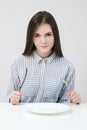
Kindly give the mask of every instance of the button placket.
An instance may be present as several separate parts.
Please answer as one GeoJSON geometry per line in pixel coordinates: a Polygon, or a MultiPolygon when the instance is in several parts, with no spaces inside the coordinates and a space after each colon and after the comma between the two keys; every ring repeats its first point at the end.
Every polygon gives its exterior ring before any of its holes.
{"type": "Polygon", "coordinates": [[[40,85],[36,99],[37,102],[41,102],[43,97],[44,91],[44,87],[45,83],[44,85],[45,80],[45,76],[46,64],[46,60],[43,59],[42,62],[42,67],[40,81],[40,85]]]}

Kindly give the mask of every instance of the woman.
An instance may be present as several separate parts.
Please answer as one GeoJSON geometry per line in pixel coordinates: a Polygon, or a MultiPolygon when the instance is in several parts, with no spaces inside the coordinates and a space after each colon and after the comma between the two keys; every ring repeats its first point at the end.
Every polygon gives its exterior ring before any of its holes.
{"type": "Polygon", "coordinates": [[[12,66],[11,69],[11,81],[8,90],[8,94],[7,92],[9,102],[13,104],[17,104],[20,102],[55,102],[68,103],[66,102],[80,103],[80,95],[74,91],[74,87],[75,71],[74,66],[65,58],[64,57],[61,48],[59,33],[58,27],[54,18],[49,12],[43,11],[39,11],[41,12],[36,13],[31,19],[29,23],[27,31],[26,44],[25,49],[23,53],[15,62],[12,66]]]}

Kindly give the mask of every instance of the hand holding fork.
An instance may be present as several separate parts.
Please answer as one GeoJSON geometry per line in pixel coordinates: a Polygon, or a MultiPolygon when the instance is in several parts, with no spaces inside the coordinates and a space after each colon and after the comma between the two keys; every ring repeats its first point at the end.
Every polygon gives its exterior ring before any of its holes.
{"type": "MultiPolygon", "coordinates": [[[[15,105],[19,104],[21,97],[22,94],[21,89],[25,81],[27,75],[28,69],[26,67],[26,71],[25,74],[23,78],[23,80],[21,84],[18,89],[14,88],[14,90],[11,95],[10,102],[14,105],[15,105]]],[[[19,78],[19,77],[18,76],[18,78],[19,78]]]]}
{"type": "Polygon", "coordinates": [[[81,100],[81,98],[80,94],[73,90],[74,91],[69,91],[69,88],[68,83],[65,82],[65,80],[62,82],[65,84],[65,88],[66,86],[68,91],[67,96],[69,97],[71,101],[71,103],[78,104],[80,104],[81,100]]]}

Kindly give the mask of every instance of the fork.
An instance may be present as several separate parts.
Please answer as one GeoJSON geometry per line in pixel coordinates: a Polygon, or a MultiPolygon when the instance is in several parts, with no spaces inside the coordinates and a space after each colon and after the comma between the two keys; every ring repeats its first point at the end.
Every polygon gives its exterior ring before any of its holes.
{"type": "Polygon", "coordinates": [[[63,82],[67,88],[68,91],[69,89],[68,84],[64,79],[63,82]]]}
{"type": "MultiPolygon", "coordinates": [[[[19,89],[20,91],[25,81],[27,75],[28,69],[27,67],[25,73],[25,74],[23,78],[23,80],[20,86],[19,85],[19,89]]],[[[19,77],[18,76],[18,78],[19,78],[19,77]]],[[[20,82],[20,79],[19,80],[20,82]]]]}

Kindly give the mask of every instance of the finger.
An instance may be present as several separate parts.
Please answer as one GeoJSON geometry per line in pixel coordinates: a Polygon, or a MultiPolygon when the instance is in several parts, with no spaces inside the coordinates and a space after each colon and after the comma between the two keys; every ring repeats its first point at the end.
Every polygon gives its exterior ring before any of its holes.
{"type": "Polygon", "coordinates": [[[79,95],[75,97],[70,98],[72,99],[70,100],[74,103],[80,103],[81,101],[81,99],[79,95]]]}
{"type": "Polygon", "coordinates": [[[13,94],[16,95],[21,96],[22,92],[20,91],[13,91],[13,94]]]}
{"type": "Polygon", "coordinates": [[[18,99],[16,100],[20,99],[20,96],[16,95],[12,95],[11,98],[14,100],[18,99]]]}
{"type": "Polygon", "coordinates": [[[73,97],[71,96],[77,95],[77,92],[73,91],[72,92],[68,92],[68,96],[73,97]]]}
{"type": "Polygon", "coordinates": [[[78,93],[75,94],[69,97],[73,100],[74,99],[75,99],[79,98],[78,99],[80,98],[80,94],[76,94],[78,93]]]}
{"type": "Polygon", "coordinates": [[[11,94],[10,102],[13,104],[18,104],[21,96],[22,94],[22,92],[20,91],[13,91],[12,96],[11,94]]]}
{"type": "Polygon", "coordinates": [[[18,104],[20,99],[20,96],[18,96],[12,95],[10,99],[10,102],[13,104],[18,104]]]}
{"type": "Polygon", "coordinates": [[[12,95],[10,96],[13,98],[19,99],[22,94],[21,90],[20,92],[18,91],[13,91],[12,95]]]}
{"type": "Polygon", "coordinates": [[[19,104],[19,100],[17,99],[13,99],[12,97],[11,102],[13,105],[19,104]]]}
{"type": "Polygon", "coordinates": [[[80,104],[81,100],[77,99],[73,99],[75,100],[72,100],[72,103],[76,104],[80,104]]]}
{"type": "Polygon", "coordinates": [[[80,94],[74,91],[70,92],[69,91],[68,95],[71,101],[71,102],[76,104],[81,102],[81,99],[80,94]]]}

